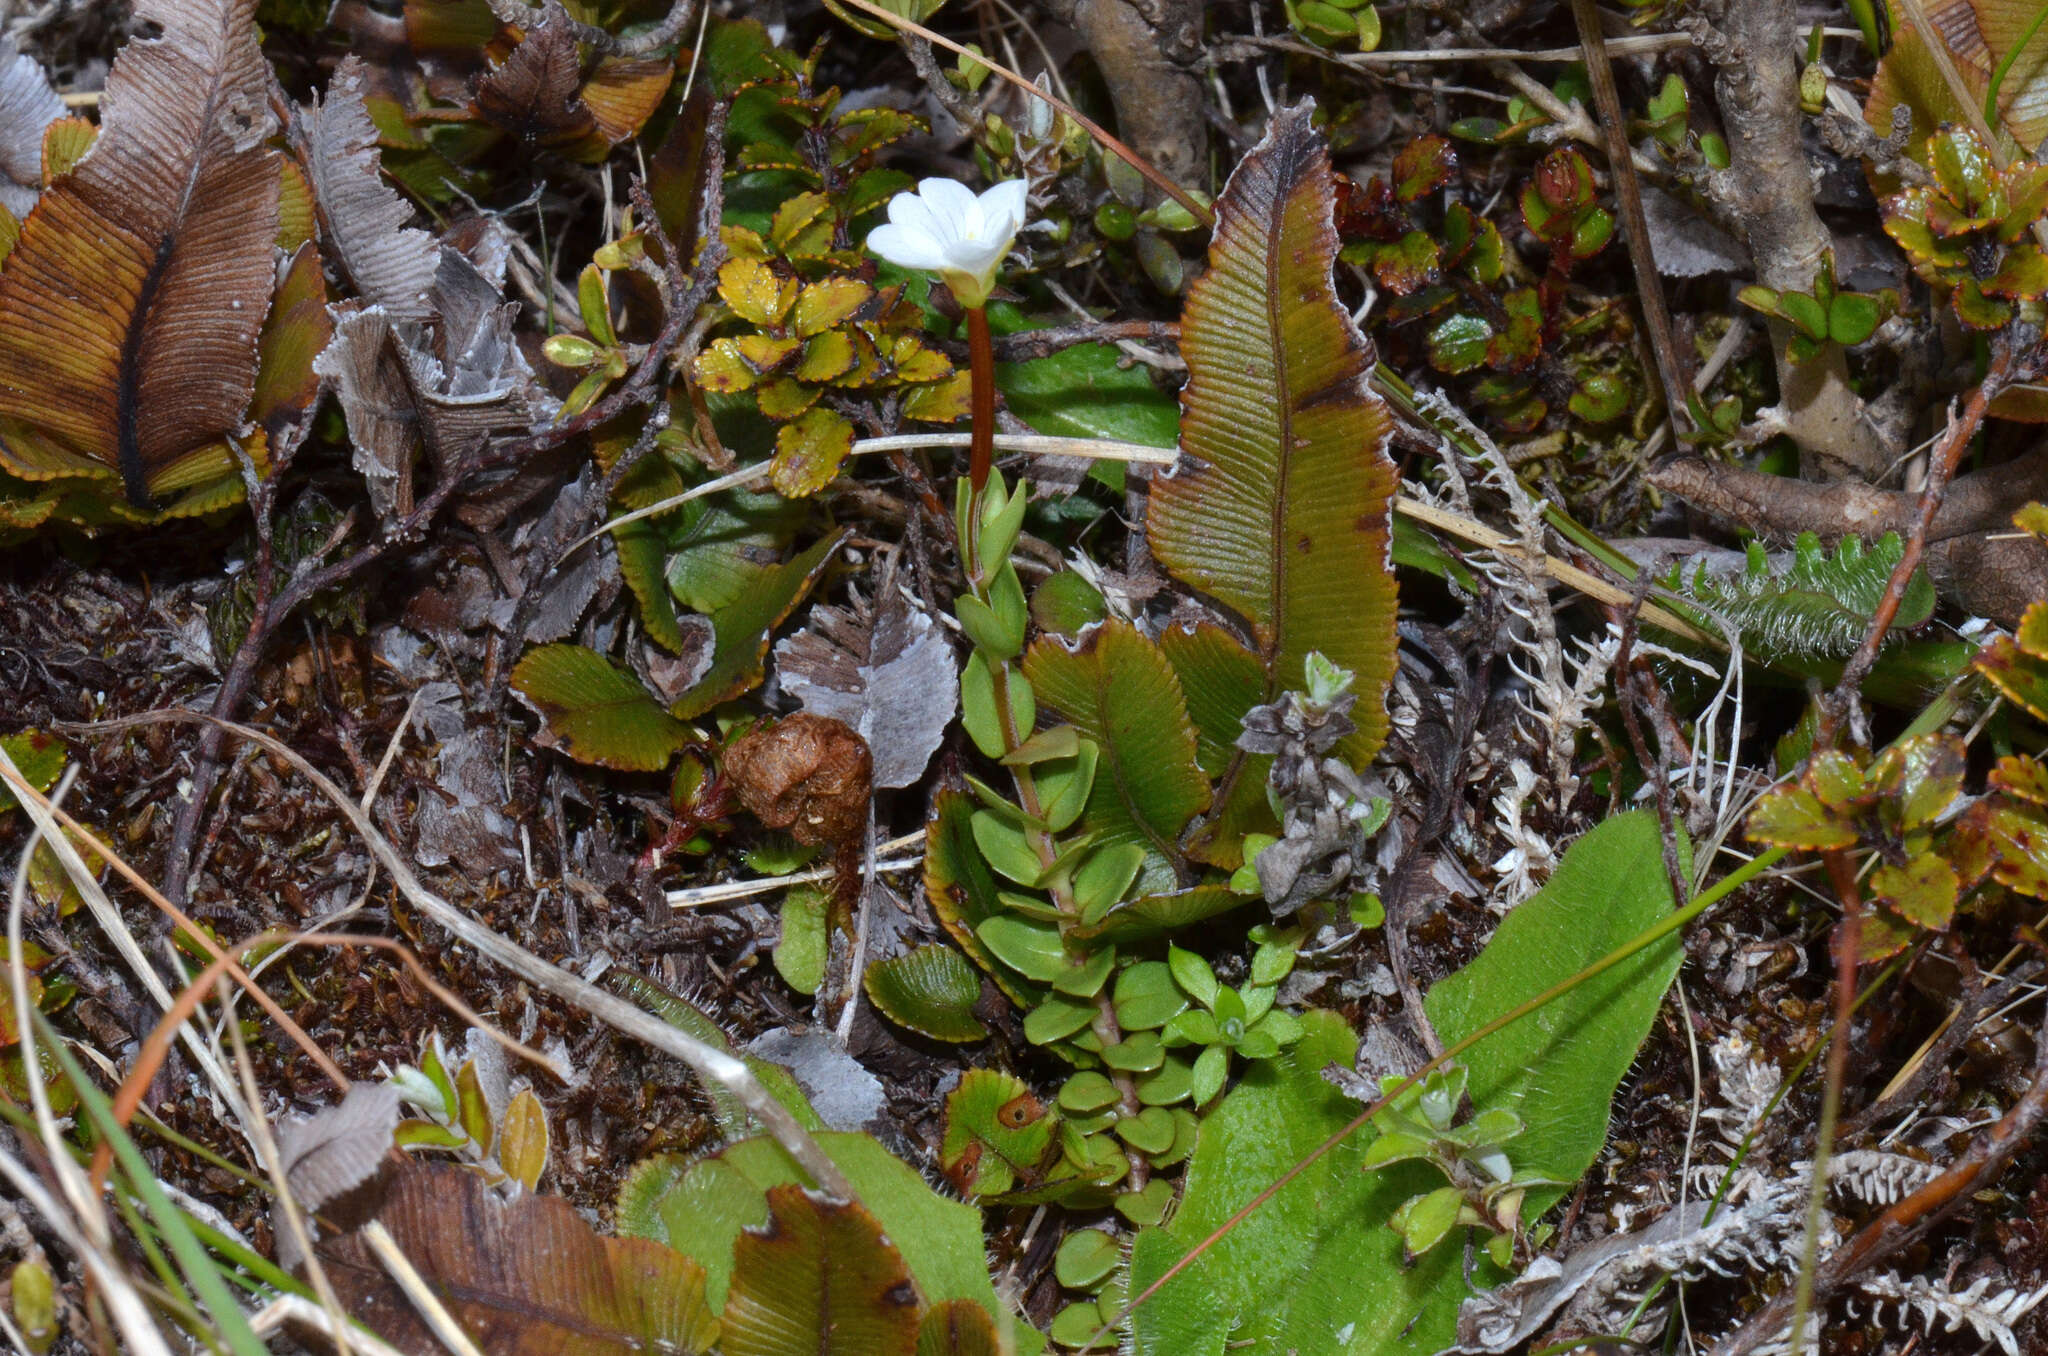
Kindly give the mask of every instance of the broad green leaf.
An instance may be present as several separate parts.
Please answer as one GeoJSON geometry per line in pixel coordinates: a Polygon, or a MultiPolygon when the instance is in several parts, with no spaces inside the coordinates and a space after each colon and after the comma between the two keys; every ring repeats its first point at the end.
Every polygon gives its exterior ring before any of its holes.
{"type": "Polygon", "coordinates": [[[843,528],[823,538],[796,557],[762,571],[739,598],[710,615],[714,630],[713,656],[707,672],[674,704],[673,713],[684,718],[696,716],[753,688],[763,680],[765,659],[773,632],[809,591],[846,533],[843,528]]]}
{"type": "Polygon", "coordinates": [[[733,1271],[722,1316],[721,1351],[727,1356],[914,1356],[919,1325],[918,1297],[903,1258],[871,1213],[859,1203],[837,1201],[790,1183],[769,1187],[766,1197],[770,1217],[765,1229],[741,1231],[735,1240],[733,1271]]]}
{"type": "MultiPolygon", "coordinates": [[[[1642,1045],[1683,955],[1675,932],[1470,1048],[1461,1058],[1470,1073],[1468,1091],[1475,1108],[1518,1114],[1527,1128],[1508,1148],[1517,1173],[1570,1185],[1590,1167],[1605,1141],[1611,1098],[1642,1045]]],[[[1424,1008],[1447,1046],[1570,976],[1667,918],[1675,906],[1663,863],[1660,826],[1649,810],[1611,816],[1570,846],[1547,885],[1508,914],[1477,959],[1430,989],[1424,1008]]],[[[1523,1215],[1531,1220],[1569,1187],[1532,1188],[1523,1215]]],[[[1679,843],[1680,870],[1690,871],[1690,848],[1682,836],[1679,843]]]]}
{"type": "MultiPolygon", "coordinates": [[[[996,382],[1009,410],[1033,429],[1048,435],[1105,438],[1157,447],[1173,447],[1179,426],[1179,406],[1174,394],[1159,387],[1143,364],[1122,365],[1122,354],[1111,344],[1081,344],[1024,362],[996,364],[996,382]]],[[[993,333],[1012,334],[1035,328],[1012,303],[996,302],[987,308],[993,333]]]]}
{"type": "MultiPolygon", "coordinates": [[[[1361,1167],[1370,1129],[1355,1134],[1308,1168],[1134,1312],[1128,1349],[1142,1356],[1224,1356],[1225,1351],[1270,1356],[1428,1356],[1453,1341],[1457,1306],[1468,1292],[1453,1248],[1403,1266],[1400,1236],[1386,1223],[1404,1200],[1442,1184],[1441,1174],[1405,1164],[1370,1174],[1361,1167]]],[[[1131,1257],[1130,1293],[1144,1289],[1250,1199],[1356,1116],[1359,1107],[1324,1081],[1319,1071],[1328,1064],[1352,1065],[1357,1036],[1337,1014],[1313,1010],[1303,1016],[1303,1037],[1274,1060],[1255,1063],[1202,1122],[1179,1209],[1168,1226],[1141,1230],[1131,1257]]],[[[1474,1286],[1498,1284],[1503,1275],[1482,1261],[1473,1274],[1474,1286]]]]}
{"type": "Polygon", "coordinates": [[[1111,620],[1087,633],[1072,650],[1055,638],[1039,639],[1026,654],[1022,667],[1040,700],[1061,713],[1100,748],[1097,772],[1081,825],[1106,846],[1133,843],[1145,847],[1154,860],[1141,875],[1141,888],[1153,892],[1176,884],[1173,863],[1180,859],[1177,837],[1192,816],[1208,806],[1211,785],[1196,762],[1196,742],[1176,673],[1159,646],[1127,623],[1111,620]]]}
{"type": "MultiPolygon", "coordinates": [[[[735,1277],[735,1246],[744,1230],[769,1223],[769,1189],[809,1183],[794,1163],[774,1141],[759,1136],[733,1145],[713,1156],[692,1161],[675,1154],[656,1155],[637,1165],[621,1190],[618,1221],[621,1233],[663,1241],[698,1261],[706,1272],[706,1296],[715,1307],[724,1308],[735,1277]]],[[[916,1172],[867,1135],[829,1131],[816,1136],[822,1148],[846,1176],[866,1208],[902,1256],[919,1294],[929,1304],[965,1299],[987,1309],[1020,1356],[1044,1350],[1038,1333],[1006,1313],[993,1291],[983,1253],[980,1211],[939,1195],[916,1172]]]]}
{"type": "Polygon", "coordinates": [[[864,987],[875,1006],[893,1021],[937,1040],[967,1042],[984,1039],[988,1030],[972,1012],[981,995],[980,980],[963,956],[948,946],[933,943],[871,965],[864,976],[864,987]]]}
{"type": "Polygon", "coordinates": [[[1266,138],[1238,166],[1219,201],[1208,269],[1189,289],[1181,340],[1191,376],[1183,393],[1182,469],[1152,485],[1147,532],[1155,553],[1171,573],[1238,612],[1251,628],[1265,673],[1262,701],[1301,686],[1305,656],[1316,649],[1357,675],[1356,732],[1339,746],[1340,757],[1362,765],[1386,738],[1384,698],[1394,667],[1395,582],[1387,558],[1395,470],[1385,451],[1392,423],[1383,403],[1368,390],[1369,348],[1333,291],[1332,270],[1338,246],[1327,152],[1304,103],[1275,115],[1266,138]]]}
{"type": "Polygon", "coordinates": [[[522,658],[510,677],[511,686],[543,720],[535,742],[558,750],[579,761],[629,771],[658,771],[691,736],[687,726],[667,712],[639,681],[593,650],[568,643],[538,647],[522,658]]]}

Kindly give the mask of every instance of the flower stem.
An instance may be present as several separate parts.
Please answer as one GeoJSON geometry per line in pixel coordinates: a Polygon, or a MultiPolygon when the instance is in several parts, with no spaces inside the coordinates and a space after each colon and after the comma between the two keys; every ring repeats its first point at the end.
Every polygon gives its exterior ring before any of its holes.
{"type": "Polygon", "coordinates": [[[969,471],[971,488],[978,497],[986,484],[992,466],[995,425],[995,387],[992,339],[985,308],[976,305],[966,310],[970,355],[972,439],[970,446],[969,471]]]}

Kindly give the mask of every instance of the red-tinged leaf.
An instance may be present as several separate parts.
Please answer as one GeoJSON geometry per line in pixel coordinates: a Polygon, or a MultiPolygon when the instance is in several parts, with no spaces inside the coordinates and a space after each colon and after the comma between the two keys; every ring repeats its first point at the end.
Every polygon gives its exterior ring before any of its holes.
{"type": "Polygon", "coordinates": [[[2012,755],[2000,759],[1989,776],[1990,787],[2038,805],[2048,806],[2048,769],[2036,758],[2012,755]]]}
{"type": "Polygon", "coordinates": [[[515,667],[510,680],[512,688],[543,720],[535,741],[580,761],[628,771],[654,771],[666,766],[670,758],[690,737],[687,727],[663,708],[638,680],[595,651],[577,645],[557,644],[532,649],[515,667]]]}
{"type": "Polygon", "coordinates": [[[1980,284],[1986,293],[2015,300],[2036,300],[2048,293],[2048,256],[2032,245],[2015,245],[2009,248],[1997,272],[1980,284]]]}
{"type": "MultiPolygon", "coordinates": [[[[2010,637],[1998,636],[1972,660],[1973,666],[1996,686],[2009,699],[2040,720],[2048,721],[2048,665],[2021,651],[2010,637]]],[[[2037,603],[2032,606],[2039,609],[2043,604],[2037,603]]]]}
{"type": "Polygon", "coordinates": [[[2048,599],[2031,604],[2021,618],[2013,634],[2014,641],[2021,651],[2038,660],[2048,660],[2048,599]]]}
{"type": "Polygon", "coordinates": [[[1968,754],[1960,738],[1936,733],[1911,737],[1888,748],[1872,769],[1872,780],[1895,805],[1898,828],[1910,831],[1932,824],[1961,796],[1968,754]]]}
{"type": "Polygon", "coordinates": [[[1458,167],[1456,154],[1446,138],[1430,133],[1411,141],[1397,154],[1392,164],[1393,194],[1401,202],[1413,202],[1449,182],[1456,173],[1458,167]]]}
{"type": "Polygon", "coordinates": [[[581,67],[576,37],[564,13],[546,13],[503,62],[490,70],[476,81],[474,100],[477,112],[486,120],[523,140],[549,146],[566,146],[581,141],[596,130],[596,119],[580,97],[581,67]]]}
{"type": "Polygon", "coordinates": [[[1861,765],[1849,756],[1836,750],[1819,750],[1812,756],[1801,780],[1825,807],[1839,815],[1848,815],[1875,801],[1877,791],[1861,765]]]}
{"type": "MultiPolygon", "coordinates": [[[[40,731],[31,730],[0,737],[0,745],[32,787],[39,791],[47,791],[55,782],[66,764],[67,748],[57,736],[40,731]]],[[[16,808],[19,803],[10,785],[0,781],[0,813],[16,808]]]]}
{"type": "Polygon", "coordinates": [[[1820,850],[1852,847],[1858,842],[1858,835],[1854,825],[1839,818],[1804,786],[1780,787],[1760,798],[1752,812],[1748,825],[1751,840],[1795,849],[1820,850]]]}
{"type": "Polygon", "coordinates": [[[821,491],[835,479],[854,442],[854,428],[844,415],[828,407],[816,406],[805,411],[779,429],[769,479],[779,493],[789,498],[803,498],[821,491]]]}
{"type": "Polygon", "coordinates": [[[73,173],[43,193],[0,277],[0,415],[12,425],[0,439],[0,462],[26,478],[119,473],[131,505],[147,507],[155,495],[234,473],[223,439],[240,426],[257,368],[256,340],[273,283],[272,249],[279,222],[277,157],[263,145],[275,128],[268,104],[270,71],[254,37],[255,0],[140,0],[135,18],[161,26],[161,37],[132,41],[117,59],[106,82],[104,125],[94,149],[73,173]]]}
{"type": "Polygon", "coordinates": [[[1940,856],[1930,851],[1917,856],[1899,867],[1888,863],[1879,866],[1871,875],[1871,893],[1917,927],[1938,931],[1948,927],[1960,892],[1960,882],[1956,871],[1940,856]]]}
{"type": "Polygon", "coordinates": [[[764,1229],[744,1231],[735,1245],[733,1273],[722,1318],[721,1352],[733,1356],[914,1356],[918,1339],[918,1294],[902,1258],[872,1215],[859,1203],[835,1201],[792,1184],[773,1187],[767,1193],[770,1218],[764,1229]]]}
{"type": "Polygon", "coordinates": [[[604,149],[637,134],[660,105],[676,72],[673,62],[657,58],[629,58],[609,54],[601,60],[581,89],[581,98],[593,118],[604,149]]]}
{"type": "Polygon", "coordinates": [[[1057,638],[1040,638],[1026,653],[1022,667],[1040,702],[1065,716],[1101,749],[1098,771],[1080,824],[1097,835],[1098,845],[1134,843],[1144,848],[1151,864],[1144,876],[1144,890],[1168,889],[1177,882],[1173,865],[1181,859],[1177,838],[1191,817],[1208,806],[1212,788],[1196,762],[1196,740],[1176,673],[1159,646],[1129,624],[1111,620],[1093,629],[1071,650],[1057,638]]]}
{"type": "Polygon", "coordinates": [[[1379,247],[1373,254],[1372,265],[1374,274],[1381,285],[1396,295],[1408,295],[1438,281],[1440,277],[1439,245],[1428,233],[1412,230],[1395,242],[1379,247]]]}
{"type": "Polygon", "coordinates": [[[1905,949],[1916,937],[1916,929],[1880,912],[1865,913],[1861,920],[1859,932],[1859,960],[1866,964],[1883,961],[1905,949]]]}
{"type": "Polygon", "coordinates": [[[1191,373],[1183,394],[1182,469],[1154,482],[1147,525],[1154,553],[1176,577],[1236,610],[1250,626],[1266,674],[1262,701],[1302,686],[1304,657],[1315,649],[1356,675],[1358,731],[1337,747],[1341,757],[1361,766],[1386,738],[1384,698],[1394,667],[1395,582],[1388,559],[1395,470],[1385,451],[1392,424],[1384,405],[1366,386],[1371,351],[1332,289],[1336,245],[1327,152],[1304,104],[1277,114],[1261,144],[1238,166],[1220,199],[1207,270],[1189,289],[1181,344],[1191,373]]]}
{"type": "MultiPolygon", "coordinates": [[[[398,1173],[377,1220],[480,1349],[498,1356],[620,1356],[660,1349],[700,1356],[718,1342],[719,1322],[706,1306],[704,1268],[670,1247],[642,1238],[600,1238],[565,1199],[527,1194],[507,1204],[476,1175],[458,1168],[411,1163],[398,1173]]],[[[319,1245],[321,1261],[349,1313],[405,1352],[442,1349],[360,1234],[352,1233],[319,1245]]]]}
{"type": "Polygon", "coordinates": [[[378,134],[364,101],[365,66],[352,54],[338,64],[324,98],[302,111],[307,163],[330,251],[366,304],[381,306],[393,321],[424,320],[431,314],[430,297],[441,247],[429,233],[406,226],[413,213],[406,201],[379,176],[378,134]]]}
{"type": "Polygon", "coordinates": [[[2014,890],[2038,899],[2048,899],[2048,824],[2024,807],[2002,802],[1985,808],[1973,807],[1972,828],[1981,835],[1996,858],[1992,873],[1999,882],[2014,890]]]}

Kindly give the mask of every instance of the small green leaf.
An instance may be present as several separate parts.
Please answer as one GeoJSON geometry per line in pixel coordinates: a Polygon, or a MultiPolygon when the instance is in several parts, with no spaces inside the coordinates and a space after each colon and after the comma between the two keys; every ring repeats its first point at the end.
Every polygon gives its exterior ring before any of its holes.
{"type": "Polygon", "coordinates": [[[826,891],[798,885],[784,895],[780,911],[781,931],[773,950],[773,961],[778,973],[797,992],[815,996],[823,979],[827,947],[827,920],[830,898],[826,891]]]}
{"type": "Polygon", "coordinates": [[[1054,1273],[1060,1284],[1072,1289],[1091,1290],[1108,1278],[1121,1260],[1121,1247],[1115,1236],[1102,1229],[1087,1228],[1072,1231],[1063,1239],[1054,1259],[1054,1273]]]}
{"type": "Polygon", "coordinates": [[[1115,1104],[1119,1100],[1120,1094],[1115,1084],[1105,1075],[1091,1070],[1075,1074],[1063,1084],[1057,1100],[1061,1110],[1073,1114],[1086,1114],[1096,1112],[1115,1104]]]}
{"type": "Polygon", "coordinates": [[[1145,961],[1128,967],[1119,973],[1113,988],[1113,1000],[1118,1023],[1126,1032],[1158,1030],[1187,1007],[1187,1000],[1176,983],[1169,967],[1165,962],[1145,961]]]}
{"type": "Polygon", "coordinates": [[[981,984],[968,962],[949,946],[930,944],[868,966],[863,985],[877,1008],[895,1022],[937,1040],[952,1042],[969,1042],[984,1039],[988,1030],[972,1012],[981,995],[981,984]]]}
{"type": "Polygon", "coordinates": [[[1218,1000],[1220,987],[1213,970],[1205,959],[1198,954],[1169,944],[1168,963],[1175,981],[1186,994],[1204,1007],[1214,1007],[1218,1000]]]}
{"type": "Polygon", "coordinates": [[[976,931],[979,938],[996,957],[1028,978],[1048,983],[1068,971],[1069,962],[1058,927],[1004,913],[983,921],[976,931]]]}
{"type": "Polygon", "coordinates": [[[1221,1091],[1228,1073],[1228,1056],[1225,1048],[1219,1045],[1210,1045],[1203,1049],[1192,1066],[1189,1095],[1191,1103],[1198,1108],[1205,1106],[1221,1091]]]}
{"type": "Polygon", "coordinates": [[[985,809],[975,811],[971,823],[974,840],[987,864],[1000,874],[1021,885],[1035,888],[1044,873],[1044,865],[1020,827],[985,809]]]}
{"type": "Polygon", "coordinates": [[[652,771],[663,767],[691,736],[689,728],[664,709],[639,681],[596,652],[580,645],[556,644],[531,650],[512,671],[510,685],[543,720],[535,742],[558,750],[580,761],[627,771],[652,771]]]}

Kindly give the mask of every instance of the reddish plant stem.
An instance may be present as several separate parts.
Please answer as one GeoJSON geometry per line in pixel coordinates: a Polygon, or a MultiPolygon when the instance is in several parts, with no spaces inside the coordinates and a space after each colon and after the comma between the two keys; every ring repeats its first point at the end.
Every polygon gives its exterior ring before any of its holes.
{"type": "Polygon", "coordinates": [[[1958,415],[1951,418],[1942,444],[1930,463],[1927,479],[1901,553],[1863,641],[1844,667],[1840,681],[1823,705],[1815,749],[1831,748],[1840,725],[1856,700],[1895,619],[1911,577],[1921,562],[1934,518],[1963,455],[1986,416],[1990,404],[2022,374],[2021,354],[2027,355],[2026,367],[2032,367],[2040,336],[2032,334],[2017,342],[2009,329],[1995,337],[1989,369],[1958,415]]]}
{"type": "Polygon", "coordinates": [[[976,306],[967,310],[970,358],[972,435],[969,463],[970,487],[978,498],[987,482],[993,464],[993,437],[995,429],[995,390],[993,344],[985,308],[976,306]]]}

